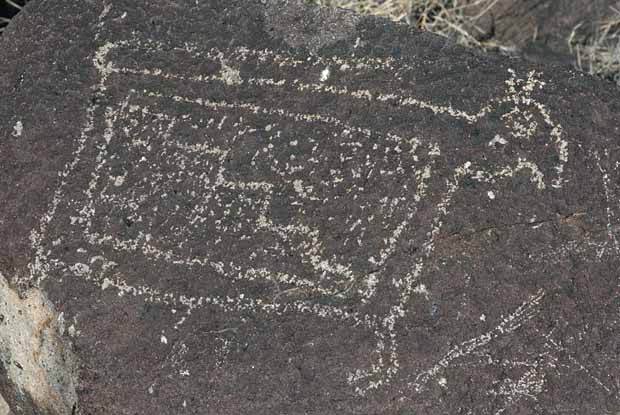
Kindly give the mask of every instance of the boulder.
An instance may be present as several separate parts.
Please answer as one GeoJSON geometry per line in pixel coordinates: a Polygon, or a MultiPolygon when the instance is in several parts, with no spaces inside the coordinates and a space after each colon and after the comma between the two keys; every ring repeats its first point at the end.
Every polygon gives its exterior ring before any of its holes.
{"type": "Polygon", "coordinates": [[[293,0],[169,0],[31,1],[0,38],[0,112],[4,127],[0,135],[0,393],[14,414],[465,414],[616,413],[620,408],[620,274],[620,99],[610,84],[568,69],[478,53],[409,26],[339,10],[312,7],[293,0]]]}

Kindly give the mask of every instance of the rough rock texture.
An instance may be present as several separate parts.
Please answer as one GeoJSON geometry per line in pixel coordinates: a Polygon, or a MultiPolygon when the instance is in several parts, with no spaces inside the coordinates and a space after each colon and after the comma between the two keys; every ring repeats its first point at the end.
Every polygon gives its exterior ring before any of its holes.
{"type": "MultiPolygon", "coordinates": [[[[213,0],[209,1],[68,0],[31,2],[1,38],[0,115],[0,271],[8,281],[0,286],[0,302],[39,304],[32,296],[44,298],[55,349],[67,357],[41,367],[44,390],[61,397],[58,407],[19,383],[21,372],[9,367],[17,352],[9,347],[0,363],[0,392],[16,414],[69,414],[617,414],[620,409],[620,274],[620,101],[609,85],[578,73],[542,67],[466,50],[436,36],[374,18],[300,6],[292,1],[213,0]]],[[[20,313],[23,326],[36,327],[37,316],[20,313]]],[[[2,326],[0,344],[10,344],[16,338],[2,326]]],[[[25,361],[37,362],[35,342],[25,361]]]]}

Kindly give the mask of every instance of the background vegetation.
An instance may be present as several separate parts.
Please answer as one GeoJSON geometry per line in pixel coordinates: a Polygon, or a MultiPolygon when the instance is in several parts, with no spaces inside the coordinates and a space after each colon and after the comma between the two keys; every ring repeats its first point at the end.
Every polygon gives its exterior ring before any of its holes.
{"type": "MultiPolygon", "coordinates": [[[[308,0],[309,2],[326,6],[347,8],[363,13],[368,13],[386,17],[397,21],[401,21],[443,36],[449,37],[466,46],[487,49],[497,49],[511,53],[515,52],[513,46],[498,43],[489,32],[489,28],[484,25],[487,19],[499,5],[499,0],[308,0]]],[[[620,87],[620,1],[617,6],[610,6],[606,18],[595,22],[583,21],[573,28],[572,34],[566,39],[575,68],[612,81],[620,87]],[[586,25],[594,27],[594,32],[585,36],[579,35],[579,28],[586,25]]],[[[547,0],[553,5],[556,0],[547,0]]],[[[512,0],[525,4],[523,0],[512,0]]],[[[536,38],[536,32],[531,36],[536,38]]]]}

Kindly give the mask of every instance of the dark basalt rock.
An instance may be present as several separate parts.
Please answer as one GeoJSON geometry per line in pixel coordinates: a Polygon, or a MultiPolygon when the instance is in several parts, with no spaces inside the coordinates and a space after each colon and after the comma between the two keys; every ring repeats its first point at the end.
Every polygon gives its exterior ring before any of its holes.
{"type": "Polygon", "coordinates": [[[585,75],[469,51],[436,36],[379,19],[300,5],[292,1],[68,1],[31,3],[1,39],[0,113],[3,121],[0,144],[0,392],[15,414],[565,414],[616,414],[619,410],[620,101],[609,85],[585,75]]]}

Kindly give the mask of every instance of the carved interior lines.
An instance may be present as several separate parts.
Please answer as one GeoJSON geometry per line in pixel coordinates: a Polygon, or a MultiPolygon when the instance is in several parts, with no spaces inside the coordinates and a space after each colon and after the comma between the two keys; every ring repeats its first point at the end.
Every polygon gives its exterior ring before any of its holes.
{"type": "MultiPolygon", "coordinates": [[[[416,285],[433,255],[434,246],[453,201],[465,177],[491,186],[522,171],[528,172],[533,191],[551,191],[562,187],[570,150],[562,126],[554,122],[547,108],[531,96],[545,85],[534,70],[522,79],[509,70],[505,90],[472,114],[449,106],[435,105],[410,96],[341,88],[328,84],[335,71],[381,69],[393,76],[414,69],[394,60],[312,57],[305,61],[269,50],[253,50],[246,48],[201,50],[198,46],[188,44],[181,49],[195,57],[221,63],[218,74],[185,76],[155,68],[118,67],[110,56],[112,51],[136,53],[162,47],[154,41],[137,39],[104,44],[95,54],[93,62],[100,76],[96,89],[105,97],[110,76],[133,75],[136,85],[116,106],[93,103],[87,110],[87,120],[72,160],[59,175],[66,179],[80,162],[87,145],[96,148],[96,164],[83,195],[86,200],[76,211],[67,225],[81,230],[85,241],[92,246],[112,248],[114,252],[138,253],[152,260],[204,271],[228,280],[232,285],[253,279],[273,283],[275,296],[255,298],[243,292],[222,296],[164,291],[125,279],[111,255],[93,255],[84,262],[68,263],[51,253],[47,245],[58,246],[62,240],[46,233],[65,194],[67,181],[63,178],[39,227],[30,237],[35,255],[25,282],[41,283],[59,269],[97,284],[103,289],[115,289],[119,295],[130,295],[188,310],[173,328],[179,328],[195,310],[212,305],[228,312],[254,311],[264,313],[305,313],[331,319],[374,332],[377,359],[364,368],[351,368],[345,378],[360,396],[390,384],[399,372],[398,321],[406,316],[413,294],[425,291],[416,285]],[[403,176],[408,168],[408,198],[382,198],[376,207],[386,216],[380,219],[400,218],[382,237],[382,245],[364,259],[372,272],[360,273],[336,254],[327,255],[320,232],[304,222],[302,214],[287,224],[275,224],[269,213],[275,182],[230,179],[223,167],[236,142],[256,132],[252,116],[269,120],[263,138],[277,137],[279,122],[293,122],[300,129],[310,126],[335,130],[329,138],[344,145],[340,150],[341,161],[370,160],[370,148],[385,152],[344,179],[345,172],[334,170],[322,184],[327,195],[347,183],[351,201],[364,190],[351,184],[375,174],[383,177],[403,176]],[[246,83],[256,87],[351,97],[364,103],[389,102],[474,123],[502,106],[510,110],[500,113],[509,135],[489,137],[488,152],[512,142],[530,140],[543,126],[547,143],[558,160],[551,174],[526,157],[486,168],[471,160],[462,160],[437,189],[431,186],[442,150],[441,144],[391,131],[379,131],[357,126],[331,115],[296,112],[290,109],[239,100],[216,101],[199,96],[179,96],[140,86],[140,77],[154,77],[164,81],[220,82],[230,88],[246,83]],[[303,265],[310,265],[311,275],[292,274],[259,265],[245,269],[233,261],[188,254],[179,239],[190,238],[207,221],[224,236],[228,231],[250,239],[259,231],[274,236],[279,250],[293,252],[303,265]],[[138,231],[134,237],[122,239],[96,228],[97,209],[106,204],[103,216],[119,206],[127,211],[126,218],[148,230],[159,213],[146,212],[150,201],[164,194],[163,184],[187,179],[196,184],[193,207],[182,213],[190,227],[172,229],[165,235],[155,237],[150,231],[138,231]],[[408,274],[388,276],[381,270],[396,251],[398,242],[412,231],[409,227],[421,202],[432,196],[436,203],[434,217],[423,231],[426,239],[408,274]],[[285,78],[279,79],[248,77],[234,65],[251,57],[260,62],[289,67],[316,70],[318,82],[311,83],[285,78]],[[312,293],[344,299],[357,297],[361,306],[377,301],[379,289],[396,290],[398,299],[385,314],[370,313],[365,307],[350,312],[347,307],[294,298],[301,293],[312,293]],[[211,131],[203,143],[181,143],[174,134],[177,129],[189,126],[211,131]],[[127,159],[120,170],[110,169],[121,153],[141,152],[145,164],[140,183],[134,181],[142,159],[127,159]],[[167,108],[176,104],[188,105],[197,110],[177,116],[151,107],[167,108]],[[227,142],[212,142],[213,133],[232,126],[236,132],[227,142]],[[399,162],[393,171],[376,165],[388,154],[399,162]],[[161,162],[178,167],[177,176],[163,177],[161,162]],[[230,217],[251,218],[245,223],[223,224],[230,217]],[[100,136],[96,132],[97,121],[106,125],[100,136]],[[138,104],[135,99],[150,100],[150,105],[138,104]],[[190,177],[197,172],[209,172],[203,177],[190,177]],[[211,207],[222,209],[210,216],[211,207]],[[208,120],[197,119],[196,112],[208,120]],[[157,142],[161,147],[148,149],[157,142]]],[[[430,380],[438,381],[438,374],[467,354],[481,350],[496,337],[513,332],[530,319],[545,294],[539,291],[496,327],[448,351],[434,366],[418,374],[406,387],[412,393],[421,393],[430,380]]],[[[270,172],[279,176],[292,195],[288,198],[302,207],[314,203],[329,204],[329,198],[316,196],[318,186],[304,183],[304,166],[290,159],[286,162],[274,156],[274,145],[265,141],[251,161],[272,163],[270,172]]],[[[346,218],[351,244],[364,245],[363,222],[373,214],[346,218]]],[[[318,140],[309,157],[321,153],[318,140]]],[[[170,217],[179,209],[168,208],[170,217]]],[[[294,139],[288,145],[299,146],[294,139]]]]}

